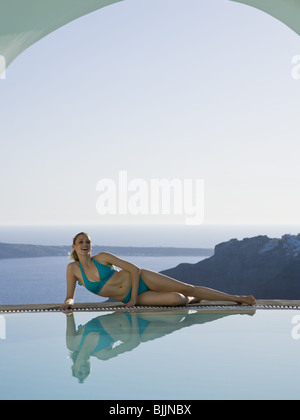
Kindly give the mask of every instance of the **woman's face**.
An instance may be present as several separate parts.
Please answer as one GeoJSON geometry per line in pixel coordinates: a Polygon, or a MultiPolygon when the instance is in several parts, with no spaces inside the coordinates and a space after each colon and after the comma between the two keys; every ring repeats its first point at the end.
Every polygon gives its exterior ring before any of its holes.
{"type": "Polygon", "coordinates": [[[75,244],[72,245],[73,250],[75,250],[78,256],[85,256],[90,254],[91,252],[92,247],[91,245],[91,241],[90,237],[84,234],[80,234],[76,239],[75,244]]]}

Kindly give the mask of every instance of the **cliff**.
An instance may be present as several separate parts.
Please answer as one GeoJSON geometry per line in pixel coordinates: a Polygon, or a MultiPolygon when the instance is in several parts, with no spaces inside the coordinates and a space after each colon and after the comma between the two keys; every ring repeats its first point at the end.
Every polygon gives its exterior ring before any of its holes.
{"type": "Polygon", "coordinates": [[[240,240],[234,239],[217,245],[213,256],[195,264],[181,264],[176,267],[163,271],[162,273],[188,283],[196,285],[200,285],[220,290],[232,294],[251,294],[260,299],[300,299],[300,234],[296,235],[285,235],[280,239],[271,239],[266,236],[261,236],[240,240]]]}

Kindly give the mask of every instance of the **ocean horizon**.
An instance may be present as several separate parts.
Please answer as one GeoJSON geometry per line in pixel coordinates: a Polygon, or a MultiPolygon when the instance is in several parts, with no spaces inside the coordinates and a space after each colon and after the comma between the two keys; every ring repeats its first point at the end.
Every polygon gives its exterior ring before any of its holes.
{"type": "Polygon", "coordinates": [[[114,246],[136,246],[147,247],[155,246],[170,247],[213,248],[219,243],[228,241],[234,238],[241,240],[247,237],[251,237],[261,235],[266,235],[272,238],[279,238],[285,234],[298,234],[300,231],[300,225],[197,225],[194,226],[182,225],[83,225],[35,225],[31,226],[19,225],[21,226],[0,225],[0,242],[19,244],[48,245],[72,245],[72,239],[79,232],[84,231],[90,233],[93,245],[114,246]]]}

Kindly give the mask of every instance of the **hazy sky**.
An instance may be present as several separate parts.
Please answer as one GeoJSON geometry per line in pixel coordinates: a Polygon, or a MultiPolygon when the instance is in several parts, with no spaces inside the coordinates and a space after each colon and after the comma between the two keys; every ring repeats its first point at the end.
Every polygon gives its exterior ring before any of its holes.
{"type": "Polygon", "coordinates": [[[0,123],[1,152],[0,157],[0,224],[62,224],[115,223],[163,223],[175,220],[166,216],[100,215],[95,207],[100,193],[95,189],[99,180],[110,179],[119,187],[119,171],[127,171],[128,181],[140,179],[150,187],[152,179],[204,179],[204,223],[300,223],[299,165],[300,147],[300,81],[292,78],[292,58],[300,53],[300,37],[278,20],[253,8],[226,0],[125,0],[83,17],[59,29],[28,49],[12,63],[0,85],[1,108],[0,123]]]}

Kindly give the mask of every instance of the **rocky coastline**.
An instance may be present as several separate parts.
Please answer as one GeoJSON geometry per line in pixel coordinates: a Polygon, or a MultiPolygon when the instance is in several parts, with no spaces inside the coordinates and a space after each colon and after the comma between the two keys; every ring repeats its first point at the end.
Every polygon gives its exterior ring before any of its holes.
{"type": "Polygon", "coordinates": [[[195,264],[180,264],[176,267],[162,271],[162,273],[187,283],[209,287],[233,294],[247,295],[252,294],[258,299],[300,299],[300,234],[296,235],[284,235],[281,239],[261,236],[240,240],[234,239],[217,245],[213,256],[195,264]]]}

